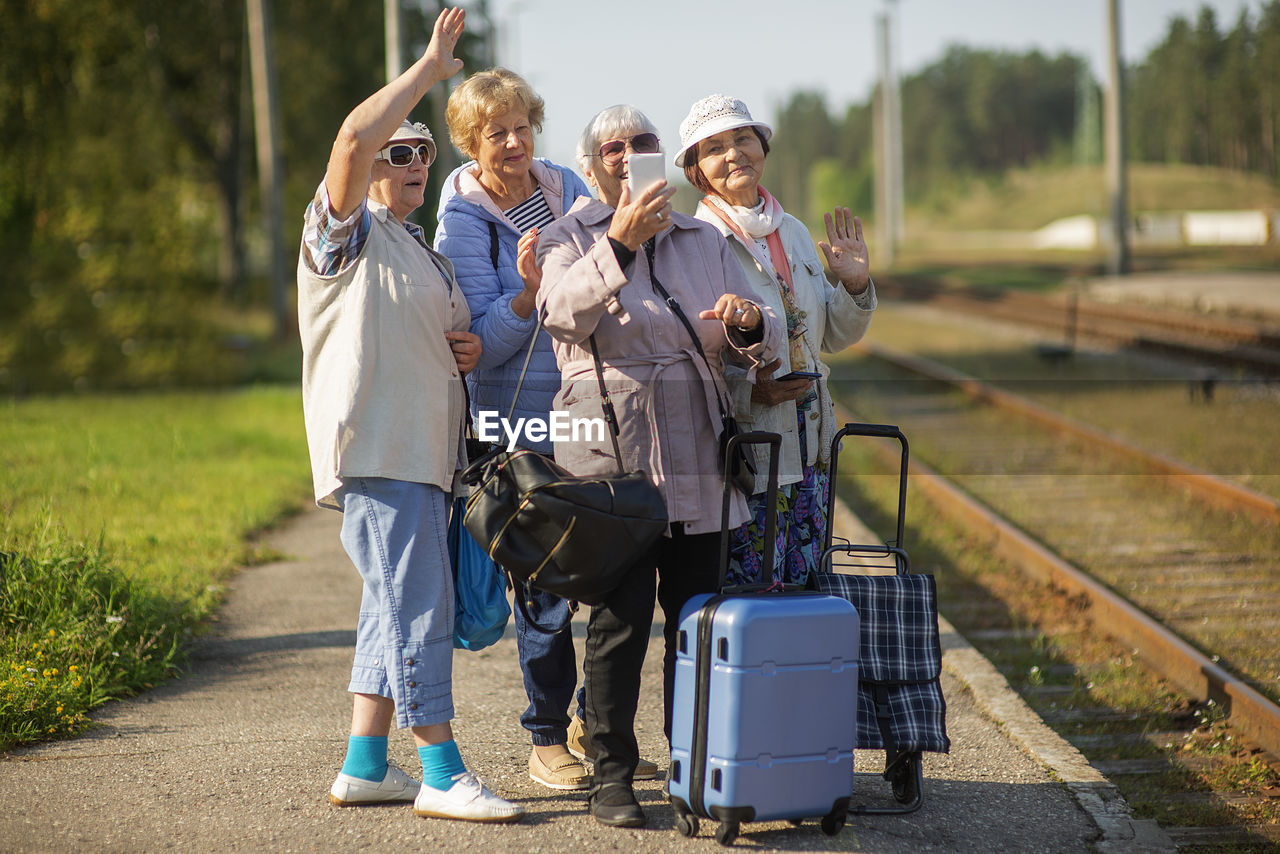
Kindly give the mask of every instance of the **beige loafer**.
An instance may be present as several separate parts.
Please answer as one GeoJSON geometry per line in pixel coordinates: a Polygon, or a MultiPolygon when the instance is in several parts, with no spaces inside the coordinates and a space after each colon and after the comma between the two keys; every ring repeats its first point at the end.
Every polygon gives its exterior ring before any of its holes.
{"type": "MultiPolygon", "coordinates": [[[[581,759],[594,762],[595,750],[585,730],[585,723],[575,715],[572,719],[568,730],[567,747],[570,753],[581,759]]],[[[633,777],[637,780],[648,780],[653,779],[657,776],[658,768],[656,764],[641,757],[638,761],[633,777]]]]}
{"type": "Polygon", "coordinates": [[[528,763],[530,779],[546,787],[557,790],[569,791],[586,790],[591,783],[591,775],[579,759],[568,753],[561,754],[548,762],[544,762],[536,749],[532,749],[528,763]]]}

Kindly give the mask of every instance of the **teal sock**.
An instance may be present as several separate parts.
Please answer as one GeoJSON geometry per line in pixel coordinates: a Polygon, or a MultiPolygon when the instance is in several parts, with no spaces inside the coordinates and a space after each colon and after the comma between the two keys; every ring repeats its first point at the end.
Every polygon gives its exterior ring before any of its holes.
{"type": "Polygon", "coordinates": [[[423,768],[423,783],[441,791],[446,791],[454,785],[453,777],[466,771],[456,742],[452,739],[441,743],[417,747],[423,768]]]}
{"type": "Polygon", "coordinates": [[[381,782],[387,773],[388,737],[349,735],[348,748],[342,771],[343,774],[374,782],[381,782]]]}

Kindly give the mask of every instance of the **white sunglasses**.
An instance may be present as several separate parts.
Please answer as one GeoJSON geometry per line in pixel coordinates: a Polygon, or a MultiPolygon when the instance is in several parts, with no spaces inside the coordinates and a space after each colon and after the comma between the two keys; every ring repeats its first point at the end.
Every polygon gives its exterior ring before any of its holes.
{"type": "Polygon", "coordinates": [[[414,146],[408,144],[398,143],[389,146],[379,151],[375,156],[374,160],[386,160],[391,166],[406,167],[412,163],[415,152],[419,157],[424,165],[429,167],[431,150],[425,143],[414,146]]]}

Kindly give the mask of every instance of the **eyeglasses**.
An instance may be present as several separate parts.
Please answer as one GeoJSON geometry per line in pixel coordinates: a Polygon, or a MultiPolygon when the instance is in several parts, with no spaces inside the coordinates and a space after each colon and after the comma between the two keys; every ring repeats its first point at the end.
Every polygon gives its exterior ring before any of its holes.
{"type": "Polygon", "coordinates": [[[397,167],[406,167],[411,164],[415,153],[418,155],[424,165],[429,165],[431,150],[429,146],[424,143],[415,147],[408,144],[393,144],[379,151],[375,156],[374,160],[385,160],[391,165],[397,167]]]}
{"type": "Polygon", "coordinates": [[[656,153],[660,151],[660,144],[658,136],[653,133],[646,132],[621,140],[611,140],[601,145],[597,156],[601,158],[604,164],[608,166],[614,166],[621,160],[628,145],[634,153],[656,153]]]}

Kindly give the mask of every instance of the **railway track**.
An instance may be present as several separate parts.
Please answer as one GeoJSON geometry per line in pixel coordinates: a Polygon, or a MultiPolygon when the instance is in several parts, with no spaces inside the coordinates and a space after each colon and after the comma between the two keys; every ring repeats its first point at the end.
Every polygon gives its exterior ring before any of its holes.
{"type": "Polygon", "coordinates": [[[1267,377],[1280,377],[1280,322],[1266,322],[1092,301],[1074,292],[1045,295],[1014,290],[993,291],[976,288],[948,288],[904,277],[890,278],[876,286],[883,298],[924,304],[1053,331],[1062,335],[1062,344],[1048,347],[1046,357],[1068,354],[1078,340],[1102,341],[1109,345],[1190,359],[1209,367],[1201,373],[1210,382],[1217,372],[1244,371],[1267,377]]]}
{"type": "MultiPolygon", "coordinates": [[[[921,514],[945,516],[960,542],[939,544],[930,559],[975,566],[949,583],[939,570],[944,615],[1001,668],[1032,705],[1119,786],[1143,817],[1156,818],[1179,844],[1195,850],[1270,850],[1280,839],[1274,822],[1280,817],[1280,652],[1280,535],[1274,500],[1218,484],[1206,487],[1197,471],[1152,473],[1151,456],[1124,443],[1102,443],[1097,431],[1075,424],[1055,425],[1049,411],[943,369],[916,360],[869,358],[834,371],[831,385],[840,400],[856,401],[856,419],[899,424],[912,440],[914,457],[947,474],[914,477],[930,508],[909,510],[915,537],[931,537],[921,514]],[[984,559],[1027,574],[1039,583],[1031,586],[1012,572],[983,568],[984,559]]],[[[863,496],[861,512],[875,512],[863,496]]]]}

